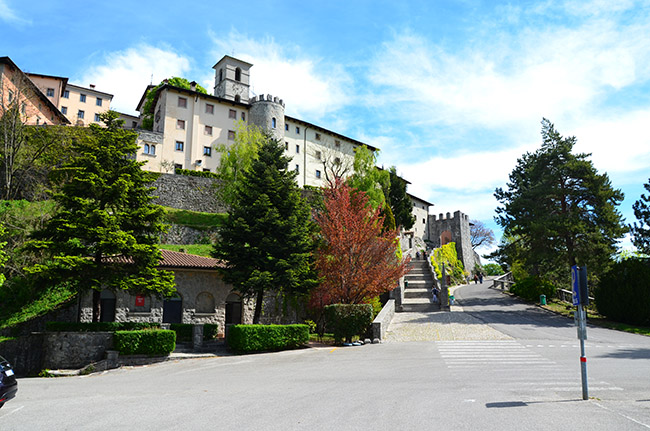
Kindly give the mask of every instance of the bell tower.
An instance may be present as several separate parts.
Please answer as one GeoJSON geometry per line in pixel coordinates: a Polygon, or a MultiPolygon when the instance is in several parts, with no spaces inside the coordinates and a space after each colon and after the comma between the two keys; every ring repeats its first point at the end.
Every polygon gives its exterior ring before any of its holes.
{"type": "Polygon", "coordinates": [[[246,62],[227,55],[226,55],[213,66],[215,70],[215,78],[214,95],[225,99],[243,103],[249,103],[250,71],[252,64],[246,62]]]}

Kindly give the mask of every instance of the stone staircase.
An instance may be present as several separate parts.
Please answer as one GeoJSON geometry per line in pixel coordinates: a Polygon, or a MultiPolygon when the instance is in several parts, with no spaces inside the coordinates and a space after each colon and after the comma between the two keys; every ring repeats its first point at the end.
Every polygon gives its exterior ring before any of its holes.
{"type": "Polygon", "coordinates": [[[405,284],[402,312],[425,312],[437,310],[439,308],[433,303],[432,296],[432,289],[434,282],[432,275],[429,272],[427,261],[423,259],[417,260],[413,259],[408,266],[412,269],[405,277],[406,286],[405,284]]]}

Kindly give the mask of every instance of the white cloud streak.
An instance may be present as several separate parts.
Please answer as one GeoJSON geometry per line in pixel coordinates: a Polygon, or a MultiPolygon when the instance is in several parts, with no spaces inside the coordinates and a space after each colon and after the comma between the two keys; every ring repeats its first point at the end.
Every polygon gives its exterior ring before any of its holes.
{"type": "Polygon", "coordinates": [[[0,0],[0,20],[10,23],[19,24],[31,24],[31,21],[18,16],[10,6],[7,0],[0,0]]]}
{"type": "Polygon", "coordinates": [[[141,44],[122,51],[108,53],[102,58],[101,63],[90,67],[80,78],[78,84],[84,86],[95,84],[97,89],[114,95],[111,108],[118,111],[133,114],[149,82],[156,84],[166,78],[177,76],[183,77],[190,69],[190,60],[168,48],[160,48],[145,44],[141,44]]]}

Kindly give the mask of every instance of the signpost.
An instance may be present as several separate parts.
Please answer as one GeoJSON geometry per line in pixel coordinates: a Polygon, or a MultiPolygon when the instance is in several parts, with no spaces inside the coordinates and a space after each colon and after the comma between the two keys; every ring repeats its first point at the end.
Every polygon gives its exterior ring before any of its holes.
{"type": "Polygon", "coordinates": [[[580,343],[581,357],[580,355],[583,400],[588,400],[588,388],[585,349],[584,341],[587,339],[586,330],[586,310],[582,307],[589,304],[587,281],[587,270],[585,266],[573,266],[571,269],[573,300],[573,305],[577,305],[576,322],[578,329],[578,336],[580,343]]]}

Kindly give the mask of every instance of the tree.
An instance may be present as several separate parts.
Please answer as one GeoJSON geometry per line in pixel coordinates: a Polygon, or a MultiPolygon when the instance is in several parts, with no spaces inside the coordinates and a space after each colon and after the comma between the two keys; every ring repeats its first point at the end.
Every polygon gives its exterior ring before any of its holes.
{"type": "Polygon", "coordinates": [[[390,175],[386,170],[376,168],[376,152],[373,152],[364,145],[355,149],[354,166],[354,174],[348,178],[348,182],[351,187],[365,193],[370,204],[375,208],[383,206],[386,201],[384,190],[388,191],[390,188],[390,175]]]}
{"type": "Polygon", "coordinates": [[[314,233],[315,225],[310,219],[310,209],[300,195],[300,191],[295,181],[295,171],[287,169],[290,158],[284,156],[284,146],[267,136],[251,166],[234,185],[234,198],[228,213],[228,217],[219,229],[219,241],[214,245],[213,256],[226,262],[226,267],[221,270],[225,281],[234,285],[235,289],[245,297],[256,297],[256,302],[253,323],[259,323],[262,312],[263,297],[266,292],[275,291],[283,296],[296,298],[306,294],[318,282],[311,263],[314,246],[314,233]]]}
{"type": "Polygon", "coordinates": [[[231,206],[235,199],[236,187],[238,183],[244,175],[251,167],[254,160],[258,157],[258,153],[264,142],[268,139],[261,129],[254,125],[247,125],[240,120],[237,124],[237,129],[234,143],[227,145],[222,144],[217,146],[216,150],[220,155],[220,164],[216,171],[217,176],[220,180],[220,184],[217,190],[218,195],[222,202],[231,206]]]}
{"type": "Polygon", "coordinates": [[[397,175],[396,169],[393,165],[389,170],[390,180],[388,199],[391,208],[395,219],[395,224],[405,230],[408,230],[412,228],[415,222],[415,217],[413,214],[413,205],[406,191],[406,181],[401,178],[397,175]]]}
{"type": "Polygon", "coordinates": [[[379,210],[372,207],[365,193],[351,188],[348,184],[339,181],[324,191],[325,198],[324,205],[326,209],[316,215],[323,242],[318,252],[316,266],[322,281],[318,288],[312,293],[311,304],[318,308],[329,304],[338,303],[355,304],[368,302],[372,298],[391,290],[397,285],[399,279],[407,272],[406,261],[399,261],[396,257],[398,231],[382,231],[383,221],[379,210]]]}
{"type": "MultiPolygon", "coordinates": [[[[192,83],[185,78],[179,77],[171,77],[173,78],[166,79],[160,82],[157,86],[150,88],[147,92],[145,102],[143,108],[143,119],[141,124],[143,129],[148,130],[153,130],[153,116],[155,107],[154,104],[156,94],[161,87],[166,84],[176,87],[191,90],[192,83]]],[[[201,85],[194,83],[196,86],[196,91],[200,93],[207,94],[207,91],[201,85]]]]}
{"type": "Polygon", "coordinates": [[[334,184],[336,180],[346,178],[353,170],[353,161],[348,157],[342,156],[340,148],[340,143],[334,142],[324,137],[319,146],[311,149],[311,156],[320,161],[322,165],[322,170],[326,185],[334,184]]]}
{"type": "Polygon", "coordinates": [[[570,267],[577,264],[589,266],[591,275],[596,275],[607,266],[616,247],[616,240],[627,231],[617,207],[623,199],[623,192],[613,188],[607,174],[599,174],[586,154],[573,154],[572,149],[576,142],[576,137],[563,138],[555,129],[552,123],[545,118],[542,122],[543,145],[536,152],[523,154],[509,177],[508,190],[496,189],[495,196],[502,206],[497,209],[496,221],[504,230],[504,236],[513,240],[499,246],[498,252],[510,256],[509,250],[515,250],[518,257],[531,275],[539,275],[556,281],[567,280],[570,267]]]}
{"type": "MultiPolygon", "coordinates": [[[[642,194],[639,200],[636,201],[633,205],[634,214],[640,224],[635,223],[630,227],[633,238],[633,243],[639,251],[645,254],[650,254],[650,198],[648,195],[642,194]]],[[[650,180],[643,187],[650,193],[650,180]]]]}
{"type": "Polygon", "coordinates": [[[478,220],[470,220],[470,240],[472,248],[475,249],[479,247],[488,247],[493,244],[495,239],[493,231],[487,227],[484,223],[478,220]]]}
{"type": "Polygon", "coordinates": [[[50,218],[42,229],[35,232],[30,247],[44,251],[49,259],[28,269],[30,274],[54,281],[72,281],[79,291],[93,289],[93,321],[98,321],[100,313],[100,291],[105,288],[115,290],[126,290],[136,293],[148,292],[167,296],[175,293],[173,273],[156,269],[162,257],[156,245],[160,234],[167,228],[162,222],[164,215],[163,208],[152,203],[150,184],[155,176],[141,169],[143,163],[135,161],[136,146],[136,134],[121,128],[116,111],[99,114],[106,128],[94,124],[90,126],[90,132],[85,138],[76,140],[73,145],[75,156],[62,167],[52,171],[53,181],[59,186],[52,196],[58,207],[58,212],[50,218]]]}

